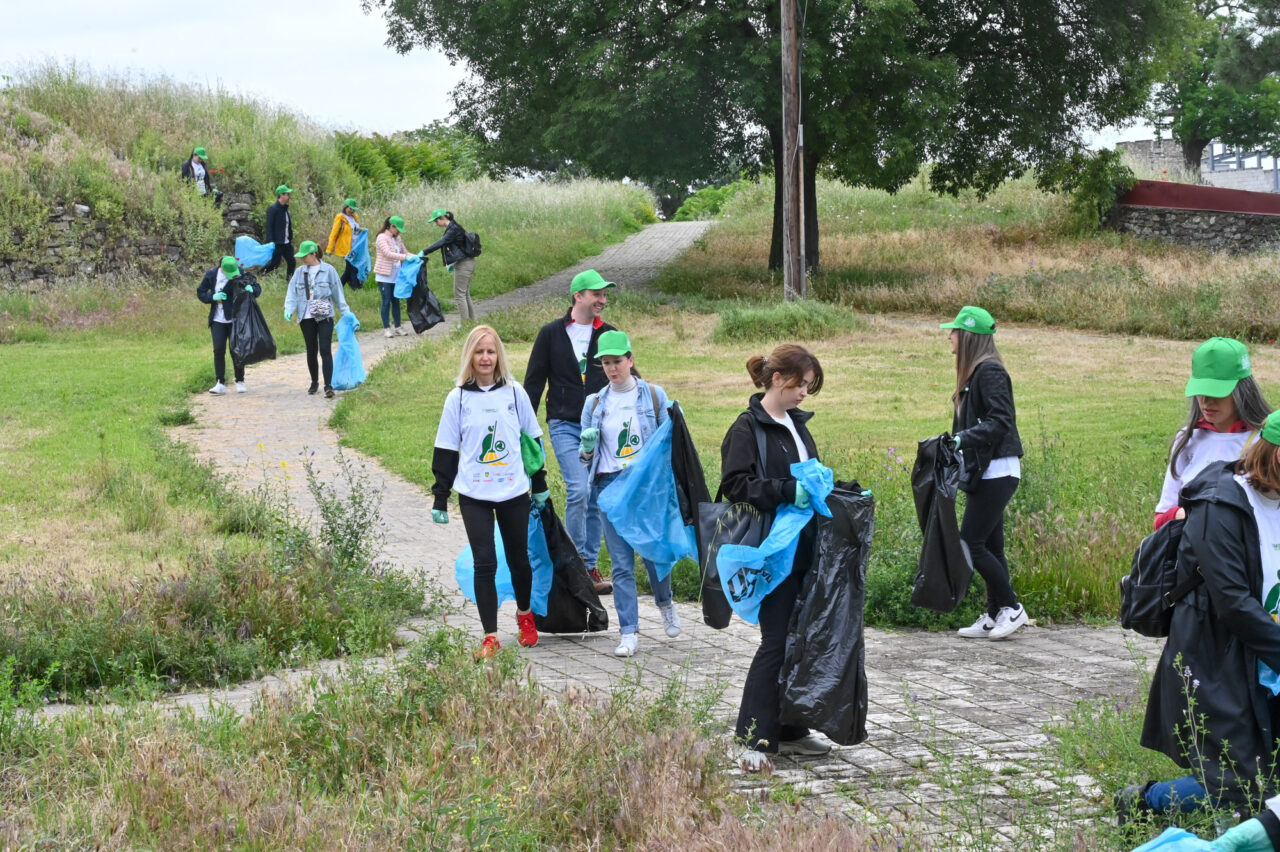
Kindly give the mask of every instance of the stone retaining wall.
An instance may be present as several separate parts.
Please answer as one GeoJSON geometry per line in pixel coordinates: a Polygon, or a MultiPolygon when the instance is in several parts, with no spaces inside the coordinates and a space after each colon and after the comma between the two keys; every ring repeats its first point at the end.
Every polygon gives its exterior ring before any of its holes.
{"type": "Polygon", "coordinates": [[[1111,226],[1121,232],[1148,239],[1154,239],[1179,245],[1186,245],[1233,252],[1246,252],[1280,247],[1280,216],[1118,205],[1111,226]]]}

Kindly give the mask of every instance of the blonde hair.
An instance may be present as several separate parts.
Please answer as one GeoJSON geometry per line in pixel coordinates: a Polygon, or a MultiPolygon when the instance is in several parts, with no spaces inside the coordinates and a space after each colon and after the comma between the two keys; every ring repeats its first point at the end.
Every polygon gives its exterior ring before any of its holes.
{"type": "Polygon", "coordinates": [[[465,341],[459,373],[455,384],[460,387],[475,380],[475,376],[472,364],[474,353],[485,335],[492,336],[496,353],[495,380],[500,379],[509,385],[513,380],[504,346],[500,337],[493,327],[486,325],[478,325],[472,329],[465,341]]]}
{"type": "Polygon", "coordinates": [[[958,409],[961,392],[976,368],[981,364],[988,361],[994,361],[1003,367],[1004,363],[996,347],[993,334],[980,334],[961,329],[954,329],[953,333],[958,335],[955,358],[956,368],[956,381],[955,390],[951,398],[953,405],[958,409]]]}

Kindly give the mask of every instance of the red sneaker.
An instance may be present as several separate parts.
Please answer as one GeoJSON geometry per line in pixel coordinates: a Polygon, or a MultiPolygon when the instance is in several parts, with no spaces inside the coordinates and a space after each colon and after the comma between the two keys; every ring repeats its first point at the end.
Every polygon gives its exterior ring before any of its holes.
{"type": "Polygon", "coordinates": [[[587,571],[593,583],[596,593],[600,595],[612,593],[612,584],[608,579],[604,579],[597,568],[592,568],[587,571]]]}
{"type": "Polygon", "coordinates": [[[476,651],[474,656],[477,660],[492,659],[501,647],[497,636],[486,636],[482,642],[480,648],[476,651]]]}
{"type": "Polygon", "coordinates": [[[518,613],[516,617],[519,634],[517,640],[521,646],[528,647],[532,647],[537,645],[539,638],[532,612],[528,612],[522,614],[518,613]]]}

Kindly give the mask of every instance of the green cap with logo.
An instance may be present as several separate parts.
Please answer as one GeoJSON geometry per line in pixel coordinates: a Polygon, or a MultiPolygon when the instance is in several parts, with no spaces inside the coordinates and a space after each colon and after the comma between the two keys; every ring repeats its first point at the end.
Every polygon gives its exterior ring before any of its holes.
{"type": "Polygon", "coordinates": [[[315,241],[309,240],[302,242],[295,256],[297,258],[302,258],[318,251],[319,247],[315,241]]]}
{"type": "Polygon", "coordinates": [[[405,227],[404,219],[399,216],[391,216],[388,220],[390,224],[398,229],[398,230],[403,231],[405,227]]]}
{"type": "Polygon", "coordinates": [[[354,211],[358,211],[359,208],[354,198],[347,198],[344,202],[344,206],[349,207],[354,211]]]}
{"type": "Polygon", "coordinates": [[[617,286],[612,282],[606,281],[595,269],[589,269],[575,275],[571,282],[570,295],[586,290],[596,290],[617,286]]]}
{"type": "Polygon", "coordinates": [[[232,256],[224,256],[221,261],[221,269],[228,279],[235,278],[241,274],[236,258],[232,256]]]}
{"type": "Polygon", "coordinates": [[[205,147],[197,147],[193,149],[193,154],[207,160],[208,158],[205,147]]]}
{"type": "Polygon", "coordinates": [[[630,340],[626,333],[616,330],[612,330],[600,334],[597,345],[597,358],[607,356],[625,356],[633,352],[630,340]]]}
{"type": "Polygon", "coordinates": [[[995,334],[995,321],[991,314],[982,308],[974,306],[963,306],[953,322],[940,324],[939,328],[948,329],[956,329],[978,334],[995,334]]]}
{"type": "Polygon", "coordinates": [[[1280,411],[1274,411],[1266,419],[1260,432],[1261,438],[1280,447],[1280,411]]]}
{"type": "Polygon", "coordinates": [[[1217,337],[1208,340],[1196,349],[1192,357],[1192,374],[1186,386],[1185,396],[1202,396],[1218,398],[1229,396],[1234,390],[1239,380],[1251,376],[1251,365],[1247,347],[1239,341],[1231,338],[1217,337]]]}
{"type": "Polygon", "coordinates": [[[447,215],[448,211],[441,208],[437,208],[432,211],[431,215],[431,219],[433,222],[447,215]]]}
{"type": "Polygon", "coordinates": [[[277,186],[276,191],[277,196],[284,194],[290,194],[294,191],[286,184],[282,184],[277,186]]]}

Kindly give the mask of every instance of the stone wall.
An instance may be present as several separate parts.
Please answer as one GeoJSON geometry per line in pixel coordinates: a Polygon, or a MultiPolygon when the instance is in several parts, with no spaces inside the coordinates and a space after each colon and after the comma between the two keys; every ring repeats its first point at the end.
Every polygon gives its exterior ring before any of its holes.
{"type": "Polygon", "coordinates": [[[255,198],[254,194],[249,192],[239,193],[228,192],[223,196],[223,218],[233,242],[236,237],[246,235],[261,242],[261,227],[250,217],[255,198]]]}
{"type": "Polygon", "coordinates": [[[1188,170],[1183,160],[1181,149],[1177,143],[1170,140],[1146,140],[1121,141],[1114,146],[1125,151],[1135,170],[1158,176],[1166,173],[1173,179],[1189,179],[1194,183],[1199,174],[1187,174],[1188,170]]]}
{"type": "Polygon", "coordinates": [[[1159,240],[1179,245],[1186,245],[1239,253],[1280,247],[1280,216],[1244,213],[1228,213],[1200,210],[1188,210],[1126,205],[1117,205],[1111,224],[1118,231],[1143,238],[1159,240]]]}

